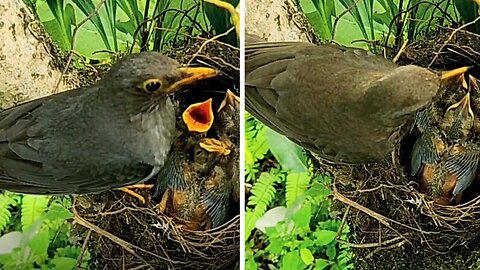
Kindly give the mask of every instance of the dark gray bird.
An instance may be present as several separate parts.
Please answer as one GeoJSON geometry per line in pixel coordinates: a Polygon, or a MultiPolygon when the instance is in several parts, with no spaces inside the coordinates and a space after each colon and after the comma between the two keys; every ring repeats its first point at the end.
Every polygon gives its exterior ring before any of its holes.
{"type": "Polygon", "coordinates": [[[168,95],[181,87],[199,80],[216,76],[217,72],[209,68],[195,68],[183,67],[176,61],[156,52],[146,52],[127,56],[115,65],[111,69],[96,85],[62,93],[31,101],[0,112],[0,188],[16,192],[39,194],[72,194],[95,193],[136,183],[149,178],[160,170],[170,149],[175,127],[175,110],[168,95]]]}
{"type": "MultiPolygon", "coordinates": [[[[246,109],[260,121],[326,160],[339,163],[351,163],[356,164],[380,161],[394,149],[395,144],[403,135],[405,125],[412,121],[416,112],[425,108],[440,89],[441,77],[425,68],[413,65],[399,66],[384,58],[359,49],[349,48],[333,45],[318,46],[300,42],[262,42],[255,38],[247,37],[245,57],[246,75],[246,109]]],[[[444,78],[459,75],[455,72],[447,74],[444,78]]]]}

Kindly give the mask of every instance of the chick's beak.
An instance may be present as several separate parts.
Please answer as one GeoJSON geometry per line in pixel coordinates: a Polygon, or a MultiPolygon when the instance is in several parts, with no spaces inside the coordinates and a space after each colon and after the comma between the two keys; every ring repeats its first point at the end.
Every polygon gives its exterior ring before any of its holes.
{"type": "Polygon", "coordinates": [[[167,93],[171,93],[174,92],[183,86],[189,85],[195,82],[206,79],[214,77],[218,75],[218,71],[214,69],[210,68],[202,67],[180,67],[179,69],[180,71],[183,75],[181,80],[177,81],[170,86],[167,91],[167,93]]]}
{"type": "Polygon", "coordinates": [[[188,107],[182,114],[182,118],[187,127],[190,132],[194,132],[203,133],[207,132],[213,124],[214,118],[212,107],[212,100],[211,98],[203,102],[193,104],[188,107]]]}

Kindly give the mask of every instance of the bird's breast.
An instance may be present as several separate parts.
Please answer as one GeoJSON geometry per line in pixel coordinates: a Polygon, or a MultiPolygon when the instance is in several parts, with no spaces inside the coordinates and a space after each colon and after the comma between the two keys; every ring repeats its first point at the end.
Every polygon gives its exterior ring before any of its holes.
{"type": "Polygon", "coordinates": [[[169,99],[163,104],[156,105],[153,109],[148,112],[143,112],[133,116],[131,120],[136,126],[138,133],[137,149],[138,153],[148,153],[143,158],[146,163],[154,166],[157,168],[163,166],[171,146],[175,128],[175,114],[173,105],[169,99]]]}

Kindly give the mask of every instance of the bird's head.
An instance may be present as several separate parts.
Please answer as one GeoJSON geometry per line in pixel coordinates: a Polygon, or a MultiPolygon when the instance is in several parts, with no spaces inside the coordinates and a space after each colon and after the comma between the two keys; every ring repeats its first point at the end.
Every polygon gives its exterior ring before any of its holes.
{"type": "Polygon", "coordinates": [[[184,86],[189,85],[198,81],[214,77],[219,74],[215,69],[202,67],[186,67],[181,65],[176,61],[158,52],[141,52],[143,53],[134,54],[124,57],[121,61],[115,64],[99,83],[102,89],[107,89],[108,95],[115,95],[122,98],[135,97],[136,99],[153,100],[161,98],[176,91],[184,86]]]}
{"type": "Polygon", "coordinates": [[[369,86],[365,96],[365,101],[368,105],[367,110],[369,114],[374,115],[376,119],[381,119],[385,125],[394,126],[399,126],[412,117],[417,112],[423,109],[430,104],[441,88],[440,84],[441,80],[439,75],[425,68],[413,65],[408,65],[396,68],[389,74],[375,81],[369,86]]]}

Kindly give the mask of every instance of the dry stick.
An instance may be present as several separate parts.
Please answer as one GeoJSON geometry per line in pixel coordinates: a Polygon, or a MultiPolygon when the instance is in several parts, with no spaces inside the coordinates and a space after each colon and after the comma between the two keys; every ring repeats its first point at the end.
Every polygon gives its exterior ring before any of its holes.
{"type": "Polygon", "coordinates": [[[397,237],[378,243],[368,243],[360,244],[352,243],[339,239],[335,240],[338,242],[344,245],[354,248],[369,248],[384,247],[391,244],[397,247],[399,243],[405,243],[405,238],[404,240],[402,236],[397,236],[397,237]]]}
{"type": "Polygon", "coordinates": [[[338,192],[338,191],[335,185],[333,185],[333,194],[335,198],[336,199],[343,203],[347,205],[349,205],[357,209],[374,218],[382,224],[386,226],[397,234],[411,244],[409,240],[402,234],[399,232],[394,228],[393,228],[389,222],[391,222],[416,231],[419,231],[419,229],[406,225],[394,220],[388,218],[382,215],[363,206],[358,203],[347,198],[338,192]]]}
{"type": "MultiPolygon", "coordinates": [[[[240,48],[224,42],[216,40],[211,41],[217,43],[219,43],[218,44],[229,48],[233,50],[240,50],[240,48]]],[[[208,38],[206,38],[198,36],[193,36],[186,33],[178,33],[178,35],[179,35],[193,39],[206,40],[208,40],[208,38]]],[[[177,30],[160,27],[154,27],[155,30],[158,30],[166,32],[177,32],[177,30]]]]}
{"type": "Polygon", "coordinates": [[[393,61],[395,64],[399,59],[400,57],[403,53],[404,52],[409,40],[407,38],[403,43],[400,49],[394,58],[393,61]]]}
{"type": "Polygon", "coordinates": [[[71,49],[69,53],[69,56],[64,69],[60,75],[57,81],[55,88],[55,92],[57,92],[59,86],[61,81],[67,70],[71,62],[72,58],[72,52],[74,48],[76,37],[76,35],[81,26],[87,22],[89,20],[98,12],[101,7],[106,1],[107,0],[103,0],[94,8],[96,9],[85,18],[75,27],[73,32],[72,35],[72,40],[71,49]]]}
{"type": "Polygon", "coordinates": [[[147,254],[156,258],[161,259],[173,263],[179,263],[178,261],[174,261],[170,260],[151,252],[132,244],[112,234],[93,224],[86,220],[82,217],[78,213],[74,204],[72,211],[74,215],[74,221],[80,225],[97,233],[102,236],[106,237],[113,242],[119,245],[124,249],[139,259],[144,260],[136,253],[134,249],[137,249],[147,254]]]}
{"type": "Polygon", "coordinates": [[[335,40],[336,27],[340,19],[350,11],[358,4],[360,0],[356,0],[355,2],[344,11],[338,15],[335,19],[334,24],[332,30],[332,41],[335,40]]]}
{"type": "Polygon", "coordinates": [[[453,38],[454,35],[461,30],[469,26],[474,24],[478,21],[480,20],[480,16],[474,20],[461,26],[453,31],[448,38],[442,45],[438,51],[436,52],[434,57],[428,66],[429,69],[434,63],[439,56],[439,55],[442,51],[448,44],[453,38]]]}
{"type": "Polygon", "coordinates": [[[187,65],[187,66],[191,64],[191,63],[200,53],[207,44],[218,39],[219,38],[227,35],[236,28],[232,27],[230,29],[225,32],[215,36],[203,42],[197,51],[191,58],[188,62],[187,65]]]}
{"type": "Polygon", "coordinates": [[[76,267],[77,267],[81,266],[83,259],[84,254],[86,250],[88,242],[90,238],[92,230],[88,230],[87,233],[86,238],[85,236],[84,242],[81,249],[80,253],[77,259],[76,267]]]}
{"type": "Polygon", "coordinates": [[[364,259],[366,260],[370,258],[376,253],[381,250],[391,249],[403,246],[403,245],[408,242],[405,240],[403,240],[399,242],[388,246],[382,247],[378,247],[367,255],[364,259]]]}
{"type": "Polygon", "coordinates": [[[348,205],[343,217],[340,225],[337,231],[337,234],[336,239],[337,237],[336,241],[341,240],[340,238],[342,234],[343,228],[346,221],[346,219],[349,213],[351,207],[352,206],[348,205]]]}
{"type": "MultiPolygon", "coordinates": [[[[455,50],[452,48],[447,48],[447,50],[461,56],[466,59],[467,59],[473,63],[478,66],[479,64],[476,60],[465,54],[455,50]]],[[[454,46],[452,47],[457,47],[463,50],[463,48],[458,46],[454,46]]]]}
{"type": "Polygon", "coordinates": [[[78,224],[99,234],[100,235],[105,237],[122,247],[122,248],[143,261],[143,258],[136,253],[134,249],[137,249],[147,254],[156,258],[171,262],[172,263],[180,263],[177,261],[172,261],[163,257],[132,244],[112,234],[93,224],[82,218],[79,214],[74,211],[74,221],[78,224]]]}

